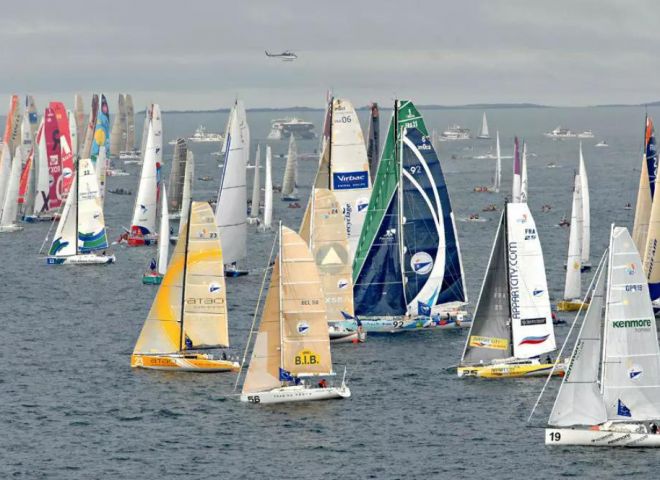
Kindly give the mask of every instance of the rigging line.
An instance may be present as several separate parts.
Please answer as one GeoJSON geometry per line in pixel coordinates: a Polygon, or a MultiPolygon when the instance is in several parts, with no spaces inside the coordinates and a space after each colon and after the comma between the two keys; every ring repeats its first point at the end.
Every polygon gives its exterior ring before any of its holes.
{"type": "Polygon", "coordinates": [[[240,366],[236,379],[233,391],[237,389],[250,345],[253,334],[256,321],[260,307],[264,289],[268,275],[268,271],[272,262],[276,244],[278,240],[278,236],[274,236],[273,243],[267,265],[264,270],[265,271],[259,293],[257,304],[256,304],[252,322],[240,366]]]}
{"type": "Polygon", "coordinates": [[[605,249],[595,273],[590,283],[589,287],[586,291],[583,300],[567,334],[566,338],[561,348],[557,354],[557,356],[552,368],[549,373],[542,389],[538,396],[533,408],[527,420],[527,424],[530,422],[540,402],[545,390],[551,379],[556,369],[560,362],[563,353],[580,316],[585,307],[584,306],[590,292],[595,294],[595,288],[597,280],[606,260],[609,249],[605,249]]]}

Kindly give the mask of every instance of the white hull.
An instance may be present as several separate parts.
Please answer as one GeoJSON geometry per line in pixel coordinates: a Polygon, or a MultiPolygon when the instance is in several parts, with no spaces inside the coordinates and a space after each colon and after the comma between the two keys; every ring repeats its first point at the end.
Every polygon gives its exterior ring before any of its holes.
{"type": "Polygon", "coordinates": [[[47,264],[60,265],[92,265],[111,264],[116,262],[116,258],[115,255],[109,255],[80,254],[67,257],[61,257],[51,256],[47,257],[47,264]]]}
{"type": "Polygon", "coordinates": [[[599,430],[560,428],[545,428],[545,445],[574,445],[587,446],[610,447],[660,447],[660,434],[627,432],[623,431],[599,430]]]}
{"type": "Polygon", "coordinates": [[[241,394],[240,401],[258,404],[269,404],[295,402],[324,400],[349,398],[351,395],[350,389],[344,385],[340,387],[314,388],[302,385],[300,386],[290,386],[278,388],[269,391],[246,394],[241,394]]]}
{"type": "Polygon", "coordinates": [[[20,231],[24,229],[24,227],[19,225],[13,224],[5,226],[0,226],[0,233],[11,233],[20,231]]]}

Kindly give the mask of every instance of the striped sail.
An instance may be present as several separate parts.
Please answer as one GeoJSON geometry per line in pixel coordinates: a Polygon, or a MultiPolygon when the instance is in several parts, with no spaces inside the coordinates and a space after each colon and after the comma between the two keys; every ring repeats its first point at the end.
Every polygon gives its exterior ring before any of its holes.
{"type": "Polygon", "coordinates": [[[225,263],[230,264],[246,259],[247,253],[246,194],[246,167],[244,151],[245,145],[244,131],[241,126],[238,114],[238,109],[234,109],[233,117],[230,119],[231,125],[219,188],[215,216],[222,240],[225,263]]]}
{"type": "Polygon", "coordinates": [[[658,155],[653,122],[651,118],[647,116],[645,124],[645,139],[636,207],[632,235],[634,241],[638,251],[642,253],[644,261],[648,254],[645,249],[646,245],[652,206],[654,195],[658,164],[658,155]]]}
{"type": "Polygon", "coordinates": [[[151,354],[174,353],[187,349],[186,338],[192,345],[192,349],[216,347],[225,347],[229,345],[225,285],[221,245],[214,223],[213,211],[207,202],[193,202],[190,214],[189,229],[187,219],[182,219],[186,225],[186,235],[178,242],[134,349],[134,354],[151,354]]]}
{"type": "Polygon", "coordinates": [[[531,358],[555,350],[556,346],[542,249],[535,223],[527,203],[507,204],[507,230],[508,272],[513,351],[515,358],[531,358]]]}

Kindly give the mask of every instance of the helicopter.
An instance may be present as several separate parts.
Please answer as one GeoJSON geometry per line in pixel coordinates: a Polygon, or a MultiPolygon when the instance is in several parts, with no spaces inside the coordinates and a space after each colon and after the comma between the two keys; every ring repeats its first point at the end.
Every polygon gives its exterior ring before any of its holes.
{"type": "Polygon", "coordinates": [[[265,53],[268,57],[276,58],[280,58],[284,61],[293,61],[297,59],[297,55],[293,52],[289,50],[286,50],[280,53],[270,53],[270,52],[266,50],[265,53]]]}

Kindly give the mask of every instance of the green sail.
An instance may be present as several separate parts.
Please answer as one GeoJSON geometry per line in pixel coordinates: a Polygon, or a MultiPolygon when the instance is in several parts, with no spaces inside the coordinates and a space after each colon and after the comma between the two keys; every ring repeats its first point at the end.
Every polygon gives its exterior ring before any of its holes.
{"type": "MultiPolygon", "coordinates": [[[[400,162],[396,155],[396,142],[394,134],[393,116],[388,129],[384,147],[374,183],[370,201],[353,264],[353,280],[356,281],[385,215],[390,200],[398,185],[400,162]]],[[[411,101],[399,100],[394,103],[398,106],[397,113],[397,138],[399,138],[403,128],[417,128],[424,136],[429,134],[420,113],[411,101]]]]}

